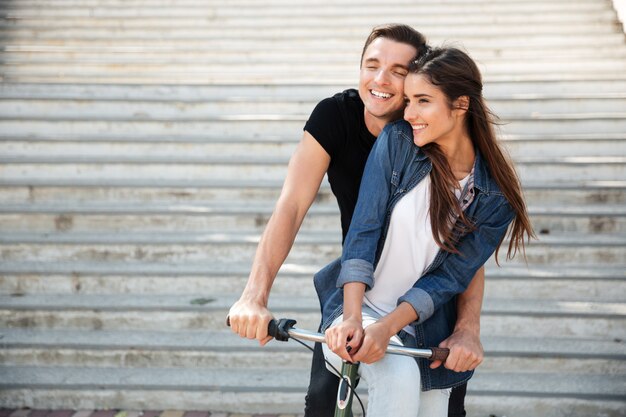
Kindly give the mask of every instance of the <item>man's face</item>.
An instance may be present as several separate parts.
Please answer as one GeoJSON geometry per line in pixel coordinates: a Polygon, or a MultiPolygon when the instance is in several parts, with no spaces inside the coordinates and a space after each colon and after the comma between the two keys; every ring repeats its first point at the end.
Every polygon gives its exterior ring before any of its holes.
{"type": "Polygon", "coordinates": [[[404,106],[404,80],[408,73],[408,64],[415,56],[417,52],[413,46],[403,43],[396,42],[386,38],[377,38],[369,45],[364,54],[361,64],[359,87],[359,94],[365,105],[366,113],[370,113],[375,118],[386,123],[400,117],[404,106]]]}

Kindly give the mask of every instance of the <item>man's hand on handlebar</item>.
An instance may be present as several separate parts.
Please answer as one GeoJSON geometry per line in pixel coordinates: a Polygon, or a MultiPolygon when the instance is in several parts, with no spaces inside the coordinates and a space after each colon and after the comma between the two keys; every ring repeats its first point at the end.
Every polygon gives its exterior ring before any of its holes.
{"type": "MultiPolygon", "coordinates": [[[[450,353],[444,365],[447,369],[457,372],[462,372],[476,369],[483,360],[484,351],[478,335],[474,332],[462,330],[456,330],[450,337],[440,343],[438,347],[450,349],[450,353]]],[[[433,369],[442,365],[442,361],[435,361],[429,366],[433,369]]]]}
{"type": "Polygon", "coordinates": [[[243,338],[254,339],[258,340],[261,346],[263,346],[273,339],[268,334],[268,322],[274,318],[265,305],[245,300],[239,299],[231,308],[228,317],[229,325],[233,331],[243,338]]]}

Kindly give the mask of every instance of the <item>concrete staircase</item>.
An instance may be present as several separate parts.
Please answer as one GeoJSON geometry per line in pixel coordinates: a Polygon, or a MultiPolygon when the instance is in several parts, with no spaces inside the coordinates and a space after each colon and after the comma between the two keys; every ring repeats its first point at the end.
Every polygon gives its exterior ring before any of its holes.
{"type": "MultiPolygon", "coordinates": [[[[310,111],[318,100],[357,83],[359,51],[372,25],[401,20],[423,31],[435,45],[449,40],[466,47],[483,68],[489,105],[502,117],[501,135],[517,163],[539,239],[527,248],[528,266],[519,258],[499,268],[490,260],[482,323],[486,360],[469,385],[468,408],[472,416],[626,416],[626,42],[610,3],[606,0],[470,1],[309,1],[300,5],[284,0],[193,0],[2,0],[0,75],[0,350],[0,407],[182,409],[268,413],[301,412],[311,354],[298,345],[273,342],[262,350],[256,343],[233,337],[223,325],[227,310],[244,286],[257,240],[273,208],[288,161],[310,111]]],[[[300,327],[314,329],[320,318],[310,276],[340,253],[339,212],[325,183],[275,286],[270,304],[276,316],[297,318],[300,327]]]]}

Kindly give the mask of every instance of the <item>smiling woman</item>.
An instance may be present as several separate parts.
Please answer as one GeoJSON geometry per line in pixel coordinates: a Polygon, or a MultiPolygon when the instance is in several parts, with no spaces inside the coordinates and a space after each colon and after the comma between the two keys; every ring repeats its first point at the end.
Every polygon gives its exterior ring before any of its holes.
{"type": "MultiPolygon", "coordinates": [[[[330,362],[339,358],[352,362],[363,362],[358,373],[367,381],[369,393],[368,417],[392,415],[399,417],[446,416],[448,409],[449,388],[465,383],[473,374],[438,368],[435,372],[424,360],[382,356],[391,340],[409,346],[437,346],[452,333],[456,317],[454,304],[457,296],[466,290],[478,270],[499,247],[512,223],[509,257],[524,247],[524,234],[530,238],[533,234],[521,193],[520,184],[512,165],[500,150],[482,96],[482,81],[477,67],[468,55],[455,48],[428,49],[410,66],[404,87],[406,104],[405,119],[386,126],[374,145],[367,162],[354,215],[344,244],[340,270],[330,267],[316,275],[316,288],[329,288],[329,283],[336,283],[336,290],[319,291],[327,346],[325,353],[330,362]]],[[[381,84],[383,77],[379,75],[374,84],[381,84]]],[[[370,95],[378,99],[380,95],[376,91],[370,95]]]]}

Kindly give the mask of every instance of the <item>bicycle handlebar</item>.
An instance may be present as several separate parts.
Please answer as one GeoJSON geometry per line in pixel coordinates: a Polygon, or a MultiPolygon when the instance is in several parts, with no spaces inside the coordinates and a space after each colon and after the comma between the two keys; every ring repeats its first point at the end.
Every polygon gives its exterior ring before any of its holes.
{"type": "MultiPolygon", "coordinates": [[[[286,341],[291,337],[298,339],[321,343],[325,343],[325,338],[324,334],[309,331],[292,327],[297,323],[293,319],[283,319],[278,320],[272,319],[268,325],[268,334],[277,340],[282,341],[286,341]]],[[[386,353],[402,355],[421,358],[425,358],[431,361],[440,361],[445,362],[449,354],[449,349],[445,348],[433,347],[423,349],[411,348],[389,343],[386,353]]],[[[229,318],[227,316],[227,325],[230,326],[229,318]]]]}

